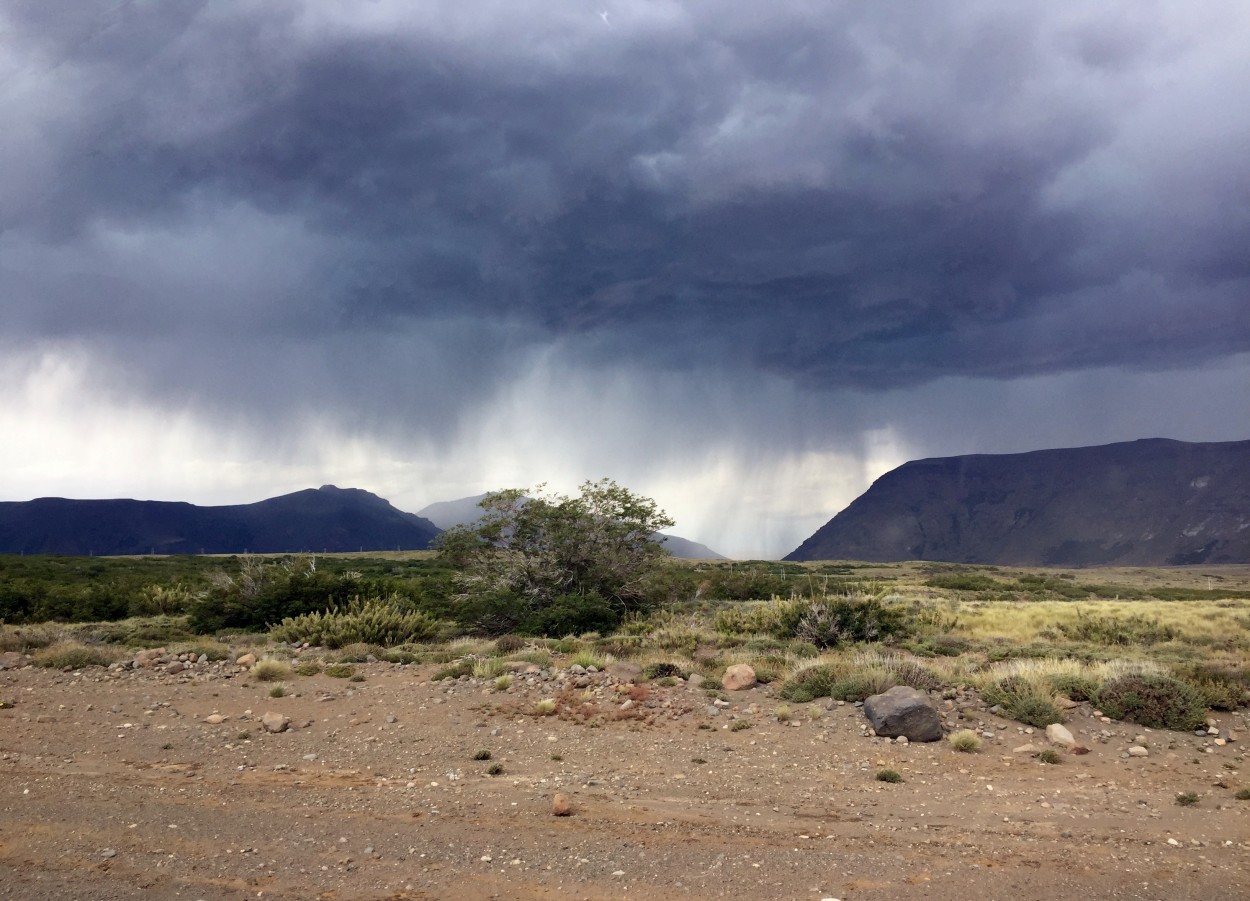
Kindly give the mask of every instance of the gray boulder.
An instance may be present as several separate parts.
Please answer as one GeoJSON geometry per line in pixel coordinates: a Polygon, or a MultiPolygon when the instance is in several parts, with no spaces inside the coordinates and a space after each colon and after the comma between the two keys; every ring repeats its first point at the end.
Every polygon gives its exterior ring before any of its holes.
{"type": "Polygon", "coordinates": [[[910,741],[930,742],[940,740],[942,736],[941,724],[937,711],[930,703],[925,693],[907,686],[895,686],[882,694],[874,695],[865,700],[863,710],[877,735],[892,738],[904,736],[910,741]]]}

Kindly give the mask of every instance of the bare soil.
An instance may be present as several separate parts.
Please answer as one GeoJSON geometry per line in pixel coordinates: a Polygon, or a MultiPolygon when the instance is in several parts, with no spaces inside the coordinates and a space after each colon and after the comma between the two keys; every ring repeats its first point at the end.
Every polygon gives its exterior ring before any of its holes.
{"type": "Polygon", "coordinates": [[[285,698],[223,663],[173,675],[157,669],[68,673],[26,667],[0,676],[0,896],[13,899],[244,898],[321,899],[680,899],[1101,898],[1156,899],[1250,897],[1250,803],[1233,796],[1249,784],[1246,712],[1218,715],[1219,727],[1240,733],[1233,742],[1101,721],[1087,706],[1074,711],[1068,725],[1090,752],[1047,765],[1013,748],[1045,739],[968,701],[944,712],[949,726],[994,733],[978,753],[958,753],[947,742],[902,745],[872,736],[855,705],[791,705],[792,721],[779,721],[767,686],[727,695],[731,706],[712,716],[708,692],[685,685],[629,687],[599,673],[582,686],[520,675],[507,693],[475,681],[431,682],[432,667],[377,664],[359,665],[363,683],[320,676],[295,678],[285,698]],[[270,735],[259,720],[269,710],[290,716],[292,729],[270,735]],[[534,716],[533,701],[559,696],[556,715],[534,716]],[[567,794],[573,815],[552,816],[553,796],[567,794]],[[1123,756],[1141,734],[1149,757],[1123,756]],[[898,785],[874,778],[886,766],[903,775],[898,785]],[[1193,807],[1176,804],[1183,791],[1199,795],[1193,807]]]}

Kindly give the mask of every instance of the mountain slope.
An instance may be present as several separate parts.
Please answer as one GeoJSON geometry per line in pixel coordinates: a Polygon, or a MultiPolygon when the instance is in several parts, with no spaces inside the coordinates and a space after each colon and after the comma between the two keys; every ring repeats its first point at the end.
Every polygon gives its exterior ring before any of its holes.
{"type": "MultiPolygon", "coordinates": [[[[418,515],[426,518],[443,530],[459,525],[471,523],[478,519],[482,512],[478,504],[486,494],[433,503],[421,509],[418,515]]],[[[724,557],[701,543],[677,536],[663,533],[655,533],[654,537],[675,557],[685,559],[725,559],[724,557]]]]}
{"type": "Polygon", "coordinates": [[[328,485],[244,505],[202,507],[180,502],[43,498],[26,502],[0,502],[0,553],[95,555],[210,553],[389,550],[426,548],[440,530],[426,519],[398,510],[385,500],[361,489],[342,489],[328,485]]]}
{"type": "Polygon", "coordinates": [[[786,560],[855,559],[873,561],[920,560],[1023,565],[1161,565],[1250,562],[1250,442],[1188,443],[1160,438],[1115,444],[1004,455],[976,455],[911,461],[881,477],[861,496],[787,556],[786,560]]]}

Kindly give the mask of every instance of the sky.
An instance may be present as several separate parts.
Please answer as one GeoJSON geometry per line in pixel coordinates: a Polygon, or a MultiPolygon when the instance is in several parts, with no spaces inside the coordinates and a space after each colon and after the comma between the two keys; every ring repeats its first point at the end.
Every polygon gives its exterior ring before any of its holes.
{"type": "Polygon", "coordinates": [[[7,0],[0,8],[0,499],[119,497],[238,504],[326,483],[368,489],[413,512],[432,502],[543,482],[563,491],[604,475],[657,500],[678,522],[673,531],[736,557],[784,556],[885,472],[912,458],[1097,444],[1159,436],[1195,441],[1250,439],[1250,3],[1133,0],[957,3],[718,0],[181,0],[7,0]]]}

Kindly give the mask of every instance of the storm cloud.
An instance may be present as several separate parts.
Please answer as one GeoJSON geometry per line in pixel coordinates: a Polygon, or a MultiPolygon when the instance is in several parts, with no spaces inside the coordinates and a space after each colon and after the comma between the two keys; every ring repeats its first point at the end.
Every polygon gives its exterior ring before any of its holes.
{"type": "MultiPolygon", "coordinates": [[[[275,435],[291,440],[283,459],[322,459],[310,435],[353,435],[401,469],[419,455],[432,501],[489,488],[491,475],[529,478],[542,464],[581,476],[637,474],[644,486],[665,484],[662,463],[698,459],[736,494],[751,471],[783,519],[823,465],[841,467],[839,499],[911,453],[1002,450],[1137,437],[1129,428],[1193,439],[1245,437],[1250,378],[1250,107],[1238,97],[1250,79],[1250,12],[1234,5],[969,2],[947,7],[829,2],[233,2],[48,4],[31,0],[0,9],[0,340],[8,395],[30,405],[48,371],[73,372],[86,404],[177,411],[207,430],[258,443],[242,457],[276,465],[275,435]],[[956,419],[965,405],[992,420],[1032,422],[1012,437],[956,419]],[[1101,419],[1071,409],[1106,392],[1115,396],[1101,419]],[[1198,420],[1184,392],[1223,393],[1198,420]],[[521,449],[535,465],[498,464],[521,449]]],[[[824,509],[759,544],[779,553],[824,509]]],[[[44,491],[27,465],[7,493],[44,491]]],[[[397,478],[362,468],[371,489],[397,478]]]]}

